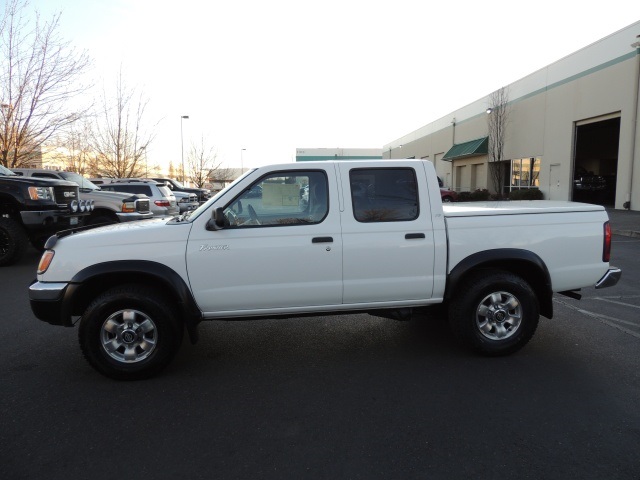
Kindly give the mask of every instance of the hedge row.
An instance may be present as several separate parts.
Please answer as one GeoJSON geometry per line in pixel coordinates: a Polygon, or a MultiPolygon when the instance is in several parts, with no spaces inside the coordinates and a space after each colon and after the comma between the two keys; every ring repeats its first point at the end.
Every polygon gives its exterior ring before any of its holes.
{"type": "Polygon", "coordinates": [[[539,200],[543,200],[543,193],[537,188],[513,190],[507,196],[500,198],[495,195],[493,195],[486,189],[478,189],[472,192],[460,192],[458,195],[458,202],[465,202],[481,201],[494,200],[539,200]]]}

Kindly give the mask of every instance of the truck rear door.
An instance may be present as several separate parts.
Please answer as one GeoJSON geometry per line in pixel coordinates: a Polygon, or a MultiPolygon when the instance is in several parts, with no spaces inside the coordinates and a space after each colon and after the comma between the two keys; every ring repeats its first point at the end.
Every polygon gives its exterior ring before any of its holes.
{"type": "Polygon", "coordinates": [[[343,304],[374,304],[378,302],[402,302],[429,299],[433,296],[434,272],[434,243],[430,204],[424,167],[418,162],[376,162],[375,167],[340,164],[340,174],[344,196],[344,209],[341,213],[343,252],[343,304]]]}

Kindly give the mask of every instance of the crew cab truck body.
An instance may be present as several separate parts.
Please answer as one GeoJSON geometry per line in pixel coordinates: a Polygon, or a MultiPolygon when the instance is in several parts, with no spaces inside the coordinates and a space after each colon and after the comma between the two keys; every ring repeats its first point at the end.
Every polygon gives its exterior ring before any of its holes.
{"type": "Polygon", "coordinates": [[[232,320],[363,312],[399,319],[410,319],[412,309],[445,302],[453,331],[468,346],[486,355],[505,355],[525,346],[537,327],[539,315],[553,317],[552,296],[555,291],[578,297],[577,289],[590,286],[603,287],[616,284],[621,270],[609,266],[610,230],[606,213],[601,206],[563,202],[508,202],[489,204],[456,204],[443,208],[436,175],[431,163],[412,160],[389,161],[313,162],[267,166],[249,172],[190,214],[170,220],[156,219],[134,225],[122,224],[59,234],[51,238],[38,268],[38,278],[28,289],[34,315],[51,324],[72,326],[80,315],[79,338],[84,357],[100,372],[114,378],[132,379],[154,375],[171,360],[186,329],[195,344],[198,324],[204,320],[232,320]]]}

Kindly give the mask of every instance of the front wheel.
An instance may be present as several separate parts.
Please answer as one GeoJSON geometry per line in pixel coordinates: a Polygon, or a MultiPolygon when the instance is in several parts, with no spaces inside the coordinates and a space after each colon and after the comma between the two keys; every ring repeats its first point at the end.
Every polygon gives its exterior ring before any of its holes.
{"type": "Polygon", "coordinates": [[[172,360],[182,341],[183,327],[177,319],[177,314],[173,306],[151,288],[140,285],[132,284],[111,289],[97,297],[87,308],[82,316],[79,331],[79,339],[82,352],[88,362],[101,373],[109,377],[120,380],[136,380],[150,377],[160,372],[172,360]]]}
{"type": "Polygon", "coordinates": [[[539,306],[535,293],[529,284],[519,276],[499,270],[483,270],[473,274],[458,285],[458,293],[450,304],[449,319],[453,331],[462,342],[479,353],[490,356],[507,355],[520,349],[533,337],[539,321],[539,306]]]}
{"type": "Polygon", "coordinates": [[[21,225],[9,218],[0,216],[0,267],[14,264],[22,258],[28,241],[27,236],[21,225]]]}

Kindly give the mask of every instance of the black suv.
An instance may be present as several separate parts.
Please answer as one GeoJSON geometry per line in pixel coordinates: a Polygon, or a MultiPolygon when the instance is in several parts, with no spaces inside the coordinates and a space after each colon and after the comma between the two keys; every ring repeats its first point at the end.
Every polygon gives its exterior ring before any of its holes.
{"type": "Polygon", "coordinates": [[[198,202],[201,204],[207,201],[211,197],[211,193],[208,189],[186,187],[176,180],[168,178],[151,178],[151,179],[163,184],[173,191],[176,191],[190,193],[195,193],[198,197],[198,202]]]}
{"type": "Polygon", "coordinates": [[[48,237],[61,230],[82,226],[86,217],[94,208],[93,200],[79,200],[79,186],[73,182],[62,180],[38,178],[29,178],[16,175],[0,164],[0,267],[15,263],[20,259],[29,241],[36,248],[42,250],[48,237]]]}

